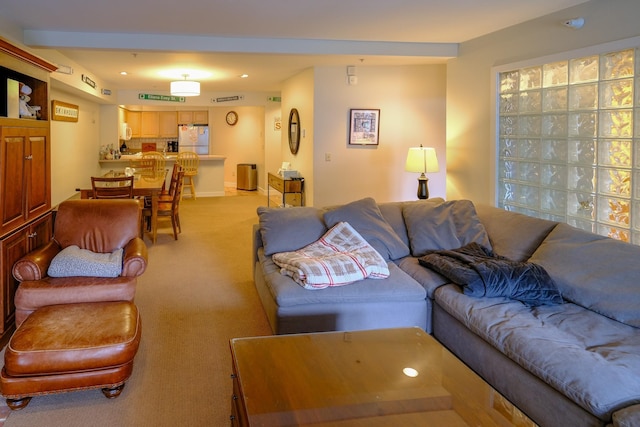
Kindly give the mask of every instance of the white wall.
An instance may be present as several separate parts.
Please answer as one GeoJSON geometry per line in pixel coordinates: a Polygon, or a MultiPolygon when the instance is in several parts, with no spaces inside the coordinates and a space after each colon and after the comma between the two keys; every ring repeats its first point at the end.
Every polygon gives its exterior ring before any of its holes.
{"type": "Polygon", "coordinates": [[[537,19],[461,44],[458,58],[449,61],[447,68],[447,199],[466,198],[479,202],[494,203],[494,178],[495,174],[494,145],[491,135],[494,124],[491,111],[493,95],[491,69],[496,66],[550,55],[640,35],[638,20],[640,13],[640,3],[636,0],[593,0],[593,1],[537,19]],[[584,17],[586,22],[582,29],[575,30],[562,26],[561,22],[576,17],[584,17]]]}
{"type": "Polygon", "coordinates": [[[446,157],[445,146],[445,76],[446,70],[445,65],[357,67],[358,84],[350,86],[346,82],[346,67],[321,67],[315,69],[314,92],[313,203],[318,206],[343,203],[365,197],[372,197],[380,202],[416,199],[418,174],[404,172],[407,150],[420,144],[436,148],[441,172],[428,174],[430,197],[445,196],[446,157]],[[348,144],[349,122],[349,109],[380,109],[379,146],[354,146],[348,144]],[[325,154],[330,154],[331,160],[325,161],[325,154]]]}

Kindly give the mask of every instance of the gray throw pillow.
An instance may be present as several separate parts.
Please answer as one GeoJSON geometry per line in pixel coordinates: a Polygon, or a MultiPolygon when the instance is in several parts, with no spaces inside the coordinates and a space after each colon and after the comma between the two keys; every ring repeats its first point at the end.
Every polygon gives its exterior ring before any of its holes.
{"type": "Polygon", "coordinates": [[[394,260],[402,258],[410,254],[409,248],[394,231],[390,225],[384,218],[377,204],[373,198],[367,198],[349,203],[327,211],[324,215],[324,220],[329,229],[340,222],[348,222],[385,260],[394,260]]]}
{"type": "Polygon", "coordinates": [[[403,207],[403,214],[408,232],[412,255],[416,257],[424,256],[428,250],[442,250],[455,249],[473,242],[477,243],[491,250],[491,245],[486,230],[478,218],[473,203],[468,200],[455,200],[439,204],[427,203],[416,203],[408,204],[403,207]]]}
{"type": "Polygon", "coordinates": [[[551,276],[566,299],[590,310],[631,326],[640,328],[640,293],[638,260],[640,260],[640,247],[572,227],[568,224],[560,223],[551,232],[531,257],[530,261],[542,265],[551,276]]]}
{"type": "Polygon", "coordinates": [[[260,231],[263,243],[265,256],[269,256],[279,252],[295,251],[318,240],[327,230],[322,219],[322,211],[316,208],[310,207],[301,207],[279,208],[259,207],[257,211],[259,218],[260,231]]]}
{"type": "Polygon", "coordinates": [[[71,277],[76,276],[99,277],[119,277],[122,271],[122,264],[123,248],[118,249],[111,253],[96,253],[73,245],[65,248],[54,257],[48,269],[48,275],[51,277],[71,277]]]}

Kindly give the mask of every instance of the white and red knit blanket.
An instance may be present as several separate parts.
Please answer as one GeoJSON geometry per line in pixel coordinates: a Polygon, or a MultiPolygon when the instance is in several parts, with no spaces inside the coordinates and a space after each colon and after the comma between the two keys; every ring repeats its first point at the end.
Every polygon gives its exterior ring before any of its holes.
{"type": "Polygon", "coordinates": [[[389,276],[389,270],[386,262],[378,252],[354,229],[347,222],[340,222],[333,227],[319,240],[307,246],[296,251],[276,253],[272,257],[273,261],[281,268],[281,274],[287,275],[306,289],[312,290],[345,285],[367,278],[383,279],[389,276]]]}

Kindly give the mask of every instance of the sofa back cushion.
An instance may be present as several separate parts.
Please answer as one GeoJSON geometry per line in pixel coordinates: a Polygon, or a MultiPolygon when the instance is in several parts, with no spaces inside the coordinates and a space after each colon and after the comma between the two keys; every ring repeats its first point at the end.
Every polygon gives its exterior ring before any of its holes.
{"type": "Polygon", "coordinates": [[[491,206],[481,204],[476,206],[476,211],[488,234],[494,252],[515,261],[527,261],[545,238],[558,223],[553,221],[537,218],[491,206]]]}
{"type": "Polygon", "coordinates": [[[581,306],[628,325],[640,328],[640,263],[640,247],[578,229],[560,222],[549,234],[529,260],[544,267],[554,280],[564,298],[581,306]]]}
{"type": "Polygon", "coordinates": [[[479,243],[487,248],[491,249],[491,245],[487,234],[476,213],[473,203],[468,200],[455,200],[441,203],[432,203],[426,202],[410,203],[403,206],[403,214],[407,228],[410,242],[411,254],[416,257],[424,256],[428,250],[443,250],[459,248],[473,242],[479,243]]]}
{"type": "Polygon", "coordinates": [[[312,207],[293,207],[284,209],[278,208],[258,207],[257,211],[259,218],[260,231],[264,247],[265,255],[269,256],[279,252],[294,251],[299,249],[318,240],[327,230],[322,218],[322,210],[312,207]]]}
{"type": "Polygon", "coordinates": [[[377,204],[373,198],[365,198],[338,207],[327,210],[324,215],[324,220],[327,227],[330,228],[340,222],[347,222],[386,260],[395,260],[409,255],[409,248],[395,232],[391,226],[383,216],[377,204]]]}

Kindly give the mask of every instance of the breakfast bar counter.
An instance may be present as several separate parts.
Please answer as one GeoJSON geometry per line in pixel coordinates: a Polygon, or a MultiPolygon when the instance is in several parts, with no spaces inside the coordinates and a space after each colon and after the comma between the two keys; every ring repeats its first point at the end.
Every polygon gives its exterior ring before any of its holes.
{"type": "MultiPolygon", "coordinates": [[[[224,163],[227,157],[219,155],[199,155],[199,162],[198,175],[194,177],[194,180],[198,197],[207,197],[224,196],[224,163]]],[[[137,158],[136,156],[127,156],[116,160],[99,160],[102,175],[112,170],[123,170],[129,166],[129,160],[137,158]]],[[[176,159],[178,153],[167,153],[166,158],[166,168],[171,170],[176,159]]]]}

